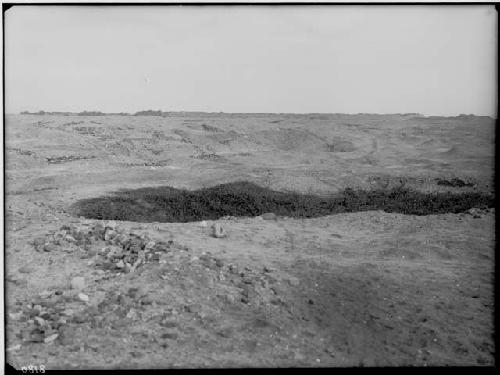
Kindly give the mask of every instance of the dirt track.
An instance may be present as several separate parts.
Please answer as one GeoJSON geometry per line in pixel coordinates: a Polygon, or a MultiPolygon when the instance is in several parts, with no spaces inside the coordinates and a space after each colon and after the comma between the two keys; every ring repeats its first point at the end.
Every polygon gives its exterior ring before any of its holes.
{"type": "Polygon", "coordinates": [[[416,116],[324,115],[183,115],[166,117],[7,116],[6,127],[6,253],[7,333],[8,361],[16,366],[44,364],[47,368],[316,366],[431,365],[493,365],[494,210],[481,211],[477,218],[470,214],[413,216],[372,211],[305,219],[230,218],[218,221],[228,233],[227,238],[211,238],[210,223],[117,223],[122,235],[138,234],[158,242],[174,241],[162,251],[163,262],[154,261],[141,265],[135,272],[99,271],[97,251],[113,244],[97,236],[86,247],[55,241],[49,251],[36,251],[33,241],[48,236],[53,239],[65,224],[83,231],[93,231],[98,221],[72,217],[69,208],[78,199],[99,196],[119,189],[165,185],[193,189],[236,180],[248,180],[273,189],[321,194],[338,191],[346,187],[387,188],[403,184],[421,190],[492,191],[494,122],[485,118],[424,118],[416,116]],[[59,336],[52,343],[34,342],[30,332],[32,304],[43,306],[48,321],[65,318],[54,330],[59,336]],[[68,285],[73,276],[85,276],[88,304],[75,298],[68,285]],[[436,185],[435,177],[474,179],[476,187],[452,188],[436,185]],[[49,297],[42,291],[63,292],[49,297]],[[129,291],[140,288],[139,297],[129,291]]]}

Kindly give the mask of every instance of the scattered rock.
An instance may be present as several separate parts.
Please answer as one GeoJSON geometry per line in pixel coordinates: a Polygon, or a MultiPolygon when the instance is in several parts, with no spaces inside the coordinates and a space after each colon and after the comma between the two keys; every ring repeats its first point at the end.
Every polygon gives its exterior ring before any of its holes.
{"type": "Polygon", "coordinates": [[[232,336],[234,331],[232,327],[225,327],[220,329],[215,333],[220,336],[224,338],[228,338],[232,336]]]}
{"type": "Polygon", "coordinates": [[[142,297],[140,301],[142,305],[150,305],[154,302],[152,298],[148,296],[143,296],[145,297],[142,297]]]}
{"type": "Polygon", "coordinates": [[[31,267],[27,265],[24,266],[18,269],[18,272],[21,273],[30,273],[34,271],[33,267],[31,267]]]}
{"type": "Polygon", "coordinates": [[[226,303],[233,304],[236,302],[236,297],[234,295],[230,294],[225,294],[227,295],[222,295],[220,296],[226,303]]]}
{"type": "Polygon", "coordinates": [[[47,243],[49,244],[45,244],[43,250],[46,252],[56,251],[58,248],[55,244],[51,243],[47,243]]]}
{"type": "Polygon", "coordinates": [[[187,305],[184,307],[186,312],[191,313],[199,313],[201,310],[201,305],[197,304],[190,304],[192,305],[187,305]]]}
{"type": "Polygon", "coordinates": [[[33,241],[33,245],[36,251],[38,251],[42,250],[44,245],[45,245],[45,239],[43,238],[38,238],[33,241]]]}
{"type": "Polygon", "coordinates": [[[103,291],[97,291],[94,295],[93,299],[92,300],[94,305],[97,305],[106,299],[106,293],[103,291]]]}
{"type": "Polygon", "coordinates": [[[48,291],[43,291],[40,293],[39,294],[40,297],[45,299],[51,297],[53,295],[53,291],[50,291],[46,290],[48,291]]]}
{"type": "Polygon", "coordinates": [[[173,321],[162,321],[159,323],[162,327],[169,328],[174,328],[178,326],[178,323],[173,321]]]}
{"type": "Polygon", "coordinates": [[[277,215],[273,213],[265,213],[261,215],[262,219],[267,220],[277,220],[277,215]]]}
{"type": "Polygon", "coordinates": [[[212,228],[213,230],[213,237],[218,238],[223,238],[227,236],[226,232],[225,231],[222,226],[219,223],[215,223],[212,228]]]}
{"type": "Polygon", "coordinates": [[[66,235],[64,238],[65,240],[69,242],[74,243],[76,242],[76,240],[73,236],[69,235],[66,235]]]}
{"type": "Polygon", "coordinates": [[[178,334],[174,332],[169,332],[167,333],[163,333],[161,336],[162,339],[176,339],[178,338],[178,334]]]}
{"type": "Polygon", "coordinates": [[[117,232],[115,230],[108,228],[107,227],[105,233],[104,238],[105,241],[110,241],[117,236],[117,232]]]}
{"type": "Polygon", "coordinates": [[[78,294],[78,299],[83,302],[87,302],[89,301],[89,297],[85,294],[81,293],[78,294]]]}
{"type": "Polygon", "coordinates": [[[145,246],[145,250],[151,250],[155,248],[156,244],[156,242],[154,241],[148,241],[145,246]]]}
{"type": "Polygon", "coordinates": [[[60,334],[53,334],[49,336],[44,339],[45,344],[46,343],[49,343],[57,339],[59,335],[60,334]]]}
{"type": "Polygon", "coordinates": [[[9,352],[19,350],[21,347],[21,345],[19,344],[15,345],[14,345],[7,348],[6,351],[9,352]]]}
{"type": "Polygon", "coordinates": [[[128,318],[134,320],[138,318],[138,314],[137,313],[134,309],[130,309],[126,316],[128,318]]]}
{"type": "Polygon", "coordinates": [[[117,229],[117,225],[116,221],[108,221],[106,224],[106,228],[109,228],[115,230],[117,229]]]}
{"type": "Polygon", "coordinates": [[[21,316],[22,318],[23,313],[21,311],[17,313],[10,313],[8,314],[10,319],[15,320],[20,320],[21,316]]]}
{"type": "Polygon", "coordinates": [[[72,317],[72,321],[75,323],[80,324],[86,322],[87,319],[86,318],[85,314],[84,314],[81,312],[77,313],[75,313],[72,317]]]}
{"type": "Polygon", "coordinates": [[[467,211],[471,216],[472,214],[473,218],[481,218],[481,211],[479,209],[475,208],[472,208],[467,211]]]}
{"type": "Polygon", "coordinates": [[[74,277],[71,281],[71,288],[77,290],[83,290],[85,287],[85,281],[84,277],[74,277]]]}
{"type": "Polygon", "coordinates": [[[74,313],[75,312],[71,309],[66,309],[62,311],[61,314],[67,316],[72,316],[74,313]]]}

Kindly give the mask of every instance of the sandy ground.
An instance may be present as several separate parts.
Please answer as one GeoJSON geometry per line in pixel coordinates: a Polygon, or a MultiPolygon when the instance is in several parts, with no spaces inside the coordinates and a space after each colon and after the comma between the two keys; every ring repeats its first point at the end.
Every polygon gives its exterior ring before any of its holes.
{"type": "Polygon", "coordinates": [[[348,187],[383,188],[405,185],[424,191],[449,190],[493,190],[494,121],[488,118],[470,117],[447,118],[404,115],[297,115],[177,114],[167,117],[7,116],[5,129],[6,155],[6,267],[7,361],[15,366],[42,365],[49,369],[94,368],[234,367],[452,365],[494,365],[493,312],[494,244],[494,209],[482,211],[479,215],[461,214],[414,216],[373,211],[334,215],[311,219],[228,218],[217,220],[227,232],[227,238],[211,237],[211,223],[117,223],[119,233],[140,235],[156,242],[171,241],[160,262],[144,263],[133,274],[99,270],[96,253],[111,242],[98,238],[84,247],[62,242],[41,251],[33,242],[41,238],[55,238],[64,225],[92,230],[99,221],[72,216],[71,205],[79,199],[100,196],[120,189],[165,185],[192,189],[245,179],[276,190],[326,194],[348,187]],[[435,179],[456,177],[475,180],[476,187],[456,189],[436,185],[435,179]],[[41,306],[46,322],[58,319],[57,327],[40,338],[32,338],[41,306]],[[84,293],[90,301],[82,301],[68,285],[76,275],[85,277],[84,293]],[[55,340],[43,342],[51,333],[55,340]]]}

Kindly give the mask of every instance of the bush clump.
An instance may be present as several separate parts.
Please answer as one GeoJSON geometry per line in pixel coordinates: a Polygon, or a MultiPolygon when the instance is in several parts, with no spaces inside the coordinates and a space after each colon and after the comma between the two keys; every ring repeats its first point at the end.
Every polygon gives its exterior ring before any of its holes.
{"type": "Polygon", "coordinates": [[[437,185],[453,187],[473,187],[475,183],[470,182],[466,182],[459,178],[456,178],[456,177],[449,180],[437,178],[437,185]]]}
{"type": "Polygon", "coordinates": [[[298,218],[311,218],[345,212],[376,210],[414,215],[422,215],[464,212],[473,207],[486,208],[494,206],[494,197],[490,194],[471,192],[457,194],[452,192],[436,193],[424,193],[403,188],[396,188],[389,190],[377,190],[369,191],[346,189],[340,194],[328,197],[273,191],[248,182],[236,182],[193,191],[164,187],[120,191],[110,196],[80,200],[75,206],[77,215],[95,219],[146,222],[187,222],[205,220],[214,220],[224,216],[257,216],[270,211],[277,215],[298,218]]]}

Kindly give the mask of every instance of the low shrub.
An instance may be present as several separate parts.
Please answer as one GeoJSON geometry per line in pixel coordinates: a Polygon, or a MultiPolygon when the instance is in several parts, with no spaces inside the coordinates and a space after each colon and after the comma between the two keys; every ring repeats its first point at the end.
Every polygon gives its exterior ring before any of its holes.
{"type": "Polygon", "coordinates": [[[459,178],[456,178],[456,177],[449,180],[437,178],[437,185],[453,187],[473,187],[475,183],[470,182],[466,182],[459,178]]]}
{"type": "Polygon", "coordinates": [[[146,222],[187,222],[205,220],[214,220],[224,216],[257,216],[267,212],[272,212],[278,215],[299,218],[310,218],[345,212],[376,210],[414,215],[424,215],[463,212],[474,207],[485,208],[494,206],[494,197],[490,194],[475,192],[459,193],[424,193],[400,187],[389,190],[378,190],[368,191],[348,189],[337,195],[328,197],[273,191],[248,182],[235,182],[193,191],[185,190],[169,187],[147,188],[121,191],[109,196],[80,200],[75,206],[77,215],[95,219],[146,222]]]}

